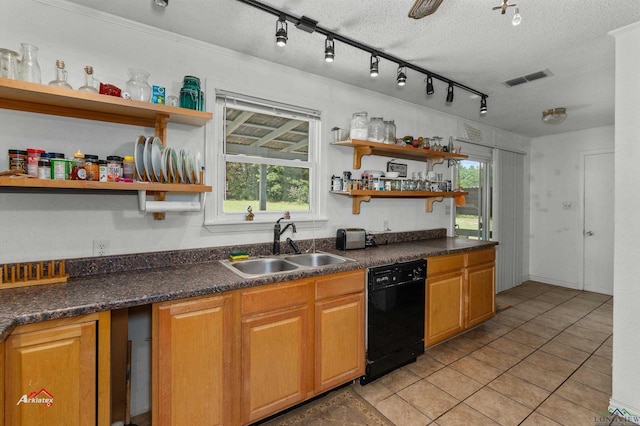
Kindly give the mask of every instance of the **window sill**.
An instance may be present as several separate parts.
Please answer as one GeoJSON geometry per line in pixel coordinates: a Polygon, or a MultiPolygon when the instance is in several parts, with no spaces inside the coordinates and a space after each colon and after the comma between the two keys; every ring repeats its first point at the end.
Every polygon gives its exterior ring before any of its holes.
{"type": "MultiPolygon", "coordinates": [[[[218,221],[205,223],[204,226],[210,233],[240,233],[253,232],[261,230],[273,230],[276,220],[255,220],[251,221],[218,221]]],[[[298,230],[308,230],[321,229],[325,228],[329,219],[325,217],[312,219],[308,218],[302,218],[280,221],[284,225],[294,222],[298,230]]]]}

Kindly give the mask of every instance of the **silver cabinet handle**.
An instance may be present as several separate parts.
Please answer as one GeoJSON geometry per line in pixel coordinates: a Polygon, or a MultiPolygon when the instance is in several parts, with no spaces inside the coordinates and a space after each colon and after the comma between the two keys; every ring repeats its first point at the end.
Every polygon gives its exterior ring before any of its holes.
{"type": "Polygon", "coordinates": [[[591,231],[586,231],[584,234],[587,236],[592,236],[595,234],[591,231]]]}

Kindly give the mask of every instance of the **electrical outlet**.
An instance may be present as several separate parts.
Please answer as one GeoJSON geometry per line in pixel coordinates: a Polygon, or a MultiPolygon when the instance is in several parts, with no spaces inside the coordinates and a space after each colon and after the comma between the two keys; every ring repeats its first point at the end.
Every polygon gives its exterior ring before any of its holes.
{"type": "Polygon", "coordinates": [[[445,215],[451,215],[451,206],[447,205],[445,207],[445,215]]]}
{"type": "Polygon", "coordinates": [[[389,231],[390,229],[389,224],[389,220],[387,219],[386,218],[383,222],[383,227],[384,231],[389,231]]]}
{"type": "Polygon", "coordinates": [[[110,246],[110,241],[108,240],[93,240],[93,256],[105,256],[108,254],[110,246]]]}

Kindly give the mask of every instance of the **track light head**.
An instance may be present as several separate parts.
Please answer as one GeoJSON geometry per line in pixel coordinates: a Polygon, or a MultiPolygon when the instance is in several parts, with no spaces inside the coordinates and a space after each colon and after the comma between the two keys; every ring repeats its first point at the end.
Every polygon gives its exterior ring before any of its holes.
{"type": "Polygon", "coordinates": [[[154,0],[154,4],[158,7],[162,8],[166,8],[168,6],[169,0],[154,0]]]}
{"type": "Polygon", "coordinates": [[[487,112],[487,105],[486,96],[482,96],[481,100],[480,109],[480,113],[481,115],[485,115],[487,112]]]}
{"type": "Polygon", "coordinates": [[[334,41],[332,37],[327,37],[325,41],[325,61],[329,63],[330,63],[334,61],[335,54],[335,50],[334,41]]]}
{"type": "Polygon", "coordinates": [[[401,87],[405,85],[406,83],[407,78],[404,70],[404,66],[399,66],[397,72],[397,85],[401,87]]]}
{"type": "Polygon", "coordinates": [[[447,91],[446,102],[448,103],[452,103],[454,98],[454,87],[452,82],[449,82],[448,88],[447,91]]]}
{"type": "Polygon", "coordinates": [[[426,84],[426,94],[429,95],[429,96],[434,94],[435,90],[434,91],[433,80],[431,76],[429,74],[425,80],[426,84]]]}
{"type": "Polygon", "coordinates": [[[377,77],[379,74],[379,57],[376,55],[372,54],[370,60],[370,76],[373,77],[377,77]]]}
{"type": "Polygon", "coordinates": [[[275,34],[277,46],[281,47],[285,47],[287,43],[288,37],[288,25],[284,16],[281,16],[276,24],[276,34],[275,34]]]}

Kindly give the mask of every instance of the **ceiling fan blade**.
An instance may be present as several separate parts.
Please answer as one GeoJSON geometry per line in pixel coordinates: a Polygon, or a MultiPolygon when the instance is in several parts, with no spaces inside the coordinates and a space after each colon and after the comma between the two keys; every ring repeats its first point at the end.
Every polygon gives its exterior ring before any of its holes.
{"type": "Polygon", "coordinates": [[[420,19],[433,13],[438,9],[443,0],[416,0],[409,12],[408,16],[415,19],[420,19]]]}

